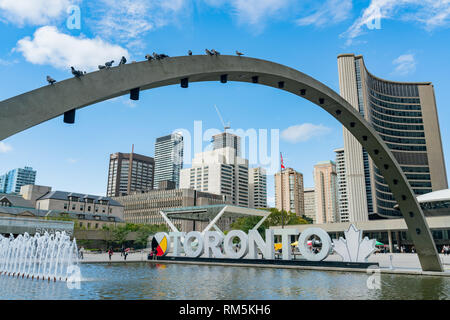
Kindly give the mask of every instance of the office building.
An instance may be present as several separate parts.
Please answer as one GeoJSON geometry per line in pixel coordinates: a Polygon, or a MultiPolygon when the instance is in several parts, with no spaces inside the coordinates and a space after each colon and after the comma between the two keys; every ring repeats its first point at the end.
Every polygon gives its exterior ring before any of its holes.
{"type": "Polygon", "coordinates": [[[235,155],[239,157],[241,157],[241,137],[238,136],[234,134],[226,132],[225,132],[212,136],[213,150],[215,150],[230,147],[234,149],[235,151],[235,155]]]}
{"type": "Polygon", "coordinates": [[[339,222],[338,194],[337,189],[337,181],[336,166],[333,161],[322,161],[314,166],[315,199],[316,211],[316,218],[315,222],[319,224],[339,222]]]}
{"type": "Polygon", "coordinates": [[[37,207],[36,206],[37,199],[49,193],[52,189],[52,188],[47,186],[33,185],[25,185],[21,187],[20,192],[20,196],[24,199],[31,202],[33,207],[37,207]]]}
{"type": "Polygon", "coordinates": [[[248,160],[236,156],[236,149],[227,146],[226,148],[218,149],[197,154],[192,161],[192,167],[181,170],[180,184],[181,188],[185,188],[212,193],[225,196],[227,201],[231,201],[234,205],[245,207],[249,207],[249,177],[248,160]]]}
{"type": "Polygon", "coordinates": [[[304,191],[303,174],[298,172],[291,168],[287,168],[281,172],[276,173],[274,177],[275,179],[275,205],[278,210],[290,211],[301,217],[305,214],[304,191]]]}
{"type": "Polygon", "coordinates": [[[35,184],[36,176],[37,172],[30,167],[26,167],[22,168],[18,168],[11,170],[0,177],[0,193],[19,193],[22,186],[30,184],[35,184]]]}
{"type": "Polygon", "coordinates": [[[250,168],[248,177],[249,181],[249,208],[267,208],[267,177],[266,170],[262,168],[250,168]]]}
{"type": "Polygon", "coordinates": [[[315,223],[316,219],[315,195],[315,189],[313,188],[304,188],[304,196],[305,216],[309,218],[315,223]]]}
{"type": "MultiPolygon", "coordinates": [[[[154,190],[143,193],[136,192],[132,194],[120,197],[112,198],[124,206],[124,220],[129,223],[148,224],[166,224],[159,211],[175,208],[201,206],[227,203],[222,196],[215,194],[188,189],[173,189],[171,190],[154,190]]],[[[176,221],[175,225],[181,225],[181,221],[176,221]]]]}
{"type": "Polygon", "coordinates": [[[183,152],[184,144],[182,135],[178,133],[174,133],[156,139],[155,148],[155,188],[159,190],[159,183],[166,180],[175,182],[176,188],[179,188],[180,171],[183,167],[183,152]]]}
{"type": "Polygon", "coordinates": [[[347,195],[347,187],[346,178],[344,149],[340,148],[333,151],[336,153],[336,170],[337,174],[338,196],[339,212],[340,222],[349,222],[348,200],[347,195]]]}
{"type": "MultiPolygon", "coordinates": [[[[433,84],[429,82],[395,82],[381,79],[373,75],[367,70],[362,56],[351,54],[338,55],[339,80],[341,96],[347,100],[374,128],[390,149],[403,170],[415,194],[419,195],[443,189],[448,189],[448,185],[444,160],[433,84]]],[[[349,221],[353,222],[371,219],[402,217],[393,207],[397,204],[385,180],[366,152],[355,138],[344,128],[344,141],[349,221]]]]}
{"type": "Polygon", "coordinates": [[[133,152],[131,153],[115,153],[110,155],[107,190],[107,196],[110,197],[125,195],[135,191],[145,192],[153,189],[154,183],[154,172],[155,162],[153,158],[138,154],[133,152]]]}
{"type": "Polygon", "coordinates": [[[50,191],[37,199],[35,205],[36,209],[49,211],[51,210],[62,211],[79,215],[79,219],[84,219],[86,214],[96,216],[98,216],[99,221],[102,216],[112,216],[123,220],[123,215],[124,209],[122,205],[116,201],[108,197],[106,197],[72,192],[58,191],[50,191]]]}
{"type": "Polygon", "coordinates": [[[164,180],[159,182],[159,186],[158,190],[171,190],[176,189],[176,185],[174,181],[168,180],[164,180]]]}
{"type": "Polygon", "coordinates": [[[22,186],[20,195],[10,194],[0,194],[0,229],[5,228],[10,233],[16,234],[26,232],[30,234],[46,232],[62,231],[66,231],[69,235],[73,235],[73,227],[77,228],[91,230],[100,230],[105,226],[115,226],[123,224],[123,206],[110,198],[91,195],[68,192],[56,191],[51,191],[51,187],[32,185],[22,186]],[[66,224],[72,223],[71,227],[68,231],[64,228],[53,230],[49,226],[57,221],[50,220],[66,220],[66,224]],[[2,223],[1,219],[6,220],[6,224],[2,223]],[[23,230],[23,232],[17,232],[13,230],[23,230]]]}

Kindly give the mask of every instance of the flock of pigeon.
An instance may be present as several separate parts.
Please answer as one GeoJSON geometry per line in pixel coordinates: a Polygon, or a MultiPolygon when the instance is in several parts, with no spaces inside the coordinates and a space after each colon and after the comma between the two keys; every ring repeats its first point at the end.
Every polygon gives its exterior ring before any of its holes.
{"type": "MultiPolygon", "coordinates": [[[[163,54],[158,54],[154,52],[151,56],[150,54],[145,55],[146,60],[150,61],[153,60],[161,60],[170,56],[163,54]]],[[[86,71],[84,71],[76,70],[72,65],[71,70],[72,74],[77,78],[79,78],[86,74],[86,71]]],[[[107,62],[103,65],[99,65],[98,68],[99,70],[108,69],[112,67],[114,63],[114,60],[107,62]]],[[[205,53],[210,56],[216,56],[220,55],[220,52],[216,51],[217,50],[211,49],[212,50],[205,49],[205,53]]],[[[47,82],[51,85],[52,85],[57,81],[52,78],[53,77],[47,76],[47,82]]],[[[125,57],[122,57],[119,63],[119,66],[125,64],[126,64],[127,60],[125,57]]],[[[235,55],[240,56],[245,55],[237,50],[235,55]]],[[[189,56],[192,56],[193,54],[191,50],[189,50],[188,53],[189,56]]]]}

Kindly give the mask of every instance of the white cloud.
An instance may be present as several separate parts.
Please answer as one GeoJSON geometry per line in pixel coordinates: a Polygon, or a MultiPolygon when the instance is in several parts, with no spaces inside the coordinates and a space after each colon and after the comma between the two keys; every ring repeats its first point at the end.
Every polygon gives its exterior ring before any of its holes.
{"type": "Polygon", "coordinates": [[[321,125],[316,125],[309,123],[303,123],[305,124],[296,125],[289,127],[281,132],[281,138],[289,142],[293,143],[304,142],[309,140],[315,137],[322,136],[329,133],[331,129],[325,126],[321,125]]]}
{"type": "Polygon", "coordinates": [[[265,19],[273,16],[279,13],[283,9],[287,8],[291,1],[289,0],[232,0],[231,2],[233,7],[241,22],[247,24],[254,25],[260,23],[265,19]]]}
{"type": "Polygon", "coordinates": [[[364,33],[367,25],[371,25],[377,18],[382,23],[382,19],[395,19],[405,21],[412,21],[423,25],[425,29],[430,30],[440,26],[447,26],[450,22],[450,0],[372,0],[369,6],[364,10],[362,14],[341,36],[347,38],[347,44],[351,44],[354,39],[364,33]]]}
{"type": "Polygon", "coordinates": [[[299,19],[295,22],[301,26],[310,25],[321,26],[333,24],[338,23],[347,19],[350,15],[353,7],[352,0],[328,0],[320,6],[314,13],[308,16],[299,19]]]}
{"type": "Polygon", "coordinates": [[[78,162],[78,159],[70,158],[66,159],[67,162],[71,164],[74,164],[78,162]]]}
{"type": "Polygon", "coordinates": [[[54,20],[59,18],[66,13],[67,8],[71,5],[80,2],[80,0],[0,0],[0,18],[20,26],[27,24],[34,25],[42,25],[47,24],[54,20]]]}
{"type": "Polygon", "coordinates": [[[255,26],[259,29],[262,29],[265,21],[269,18],[280,17],[284,12],[285,14],[287,10],[296,0],[218,0],[200,0],[210,6],[224,8],[224,10],[229,10],[233,15],[237,16],[239,23],[249,25],[255,26]]]}
{"type": "Polygon", "coordinates": [[[405,54],[400,56],[393,61],[393,64],[396,65],[395,69],[393,73],[395,74],[402,75],[408,75],[412,73],[416,70],[416,63],[415,58],[413,54],[405,54]]]}
{"type": "Polygon", "coordinates": [[[10,66],[19,62],[18,61],[17,59],[9,60],[4,59],[0,58],[0,66],[10,66]]]}
{"type": "Polygon", "coordinates": [[[0,141],[0,153],[7,153],[11,151],[12,149],[13,148],[9,145],[5,143],[0,141]]]}
{"type": "Polygon", "coordinates": [[[100,20],[91,20],[92,27],[100,34],[105,37],[118,39],[127,42],[137,38],[147,32],[167,25],[175,21],[178,15],[182,13],[187,4],[188,0],[101,0],[92,5],[92,9],[95,13],[95,18],[100,17],[100,20]]]}
{"type": "Polygon", "coordinates": [[[132,109],[137,107],[137,103],[135,101],[128,99],[130,98],[124,97],[123,100],[122,99],[124,105],[129,108],[133,108],[132,109]]]}
{"type": "Polygon", "coordinates": [[[99,64],[104,64],[106,61],[115,60],[117,63],[122,56],[129,57],[128,51],[120,46],[111,44],[97,37],[92,39],[81,37],[76,37],[59,32],[56,27],[46,26],[38,29],[34,34],[34,38],[26,37],[18,41],[17,46],[15,50],[21,52],[27,61],[34,64],[45,65],[51,65],[57,68],[64,69],[69,69],[71,65],[78,69],[89,70],[97,69],[99,64]]]}

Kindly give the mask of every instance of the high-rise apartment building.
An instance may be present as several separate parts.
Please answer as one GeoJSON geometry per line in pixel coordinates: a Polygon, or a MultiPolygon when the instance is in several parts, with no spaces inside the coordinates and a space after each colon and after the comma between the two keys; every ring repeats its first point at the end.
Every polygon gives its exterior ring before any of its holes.
{"type": "Polygon", "coordinates": [[[241,157],[241,137],[238,136],[234,134],[226,132],[225,132],[212,136],[213,150],[215,150],[220,149],[228,147],[235,149],[235,152],[236,156],[241,157]]]}
{"type": "Polygon", "coordinates": [[[267,208],[267,177],[266,170],[262,168],[249,168],[249,208],[267,208]]]}
{"type": "Polygon", "coordinates": [[[281,172],[275,173],[275,205],[278,210],[290,211],[301,217],[305,214],[304,191],[303,174],[298,172],[291,168],[287,168],[281,172]]]}
{"type": "Polygon", "coordinates": [[[346,180],[345,159],[345,152],[343,148],[333,150],[336,154],[336,170],[337,174],[338,196],[339,212],[340,222],[349,222],[348,200],[347,195],[347,184],[346,180]]]}
{"type": "Polygon", "coordinates": [[[154,185],[154,172],[155,162],[153,158],[138,154],[133,152],[131,153],[115,153],[110,155],[107,190],[107,197],[114,197],[126,195],[136,191],[143,192],[152,190],[154,185]]]}
{"type": "Polygon", "coordinates": [[[316,223],[320,224],[327,223],[339,222],[338,194],[337,189],[337,181],[336,166],[333,161],[322,161],[314,166],[315,199],[316,211],[316,223]]]}
{"type": "Polygon", "coordinates": [[[229,147],[219,149],[196,154],[192,162],[192,168],[181,169],[180,182],[181,188],[192,189],[225,196],[227,201],[230,201],[232,204],[245,207],[249,207],[249,177],[248,160],[236,156],[236,149],[229,147]]]}
{"type": "MultiPolygon", "coordinates": [[[[352,54],[338,55],[339,82],[341,96],[347,100],[372,126],[385,142],[400,165],[414,192],[418,195],[448,188],[443,152],[433,84],[429,82],[395,82],[381,79],[369,73],[364,63],[363,57],[352,54]]],[[[349,219],[351,222],[368,220],[370,215],[372,219],[400,217],[402,215],[393,207],[397,204],[384,178],[359,142],[344,128],[344,141],[349,219]]]]}
{"type": "Polygon", "coordinates": [[[316,216],[315,195],[315,189],[313,188],[304,188],[304,196],[305,216],[311,219],[312,219],[313,223],[316,223],[316,216]]]}
{"type": "Polygon", "coordinates": [[[23,168],[18,168],[11,170],[3,175],[0,176],[0,193],[19,193],[22,186],[27,185],[35,185],[36,173],[38,172],[34,170],[30,167],[25,167],[23,168]]]}
{"type": "Polygon", "coordinates": [[[159,189],[159,183],[162,181],[174,181],[176,188],[179,188],[180,176],[181,169],[183,168],[183,148],[184,150],[183,136],[178,133],[172,133],[172,134],[157,138],[155,145],[155,188],[159,189]]]}

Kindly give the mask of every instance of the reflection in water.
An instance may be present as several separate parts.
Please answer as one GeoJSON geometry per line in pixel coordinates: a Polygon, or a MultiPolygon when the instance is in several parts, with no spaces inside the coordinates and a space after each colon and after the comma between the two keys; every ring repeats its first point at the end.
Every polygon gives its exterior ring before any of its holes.
{"type": "Polygon", "coordinates": [[[0,295],[0,299],[18,299],[23,300],[32,298],[35,299],[64,299],[64,297],[70,298],[64,295],[67,290],[67,282],[58,282],[38,280],[15,278],[8,276],[0,276],[0,287],[4,291],[0,295]]]}
{"type": "Polygon", "coordinates": [[[277,299],[450,299],[450,277],[425,277],[401,275],[381,275],[381,289],[371,290],[366,287],[369,274],[262,268],[207,266],[169,264],[135,263],[126,264],[109,263],[107,264],[82,264],[81,269],[84,279],[79,290],[70,290],[65,283],[51,283],[0,276],[0,299],[144,299],[277,299]]]}
{"type": "Polygon", "coordinates": [[[397,279],[397,277],[393,275],[382,275],[381,278],[382,283],[380,295],[380,299],[403,299],[400,297],[404,296],[405,287],[410,292],[410,296],[403,298],[406,299],[437,300],[446,299],[450,299],[450,293],[449,278],[427,276],[429,277],[421,277],[409,275],[410,276],[403,276],[397,279]]]}

